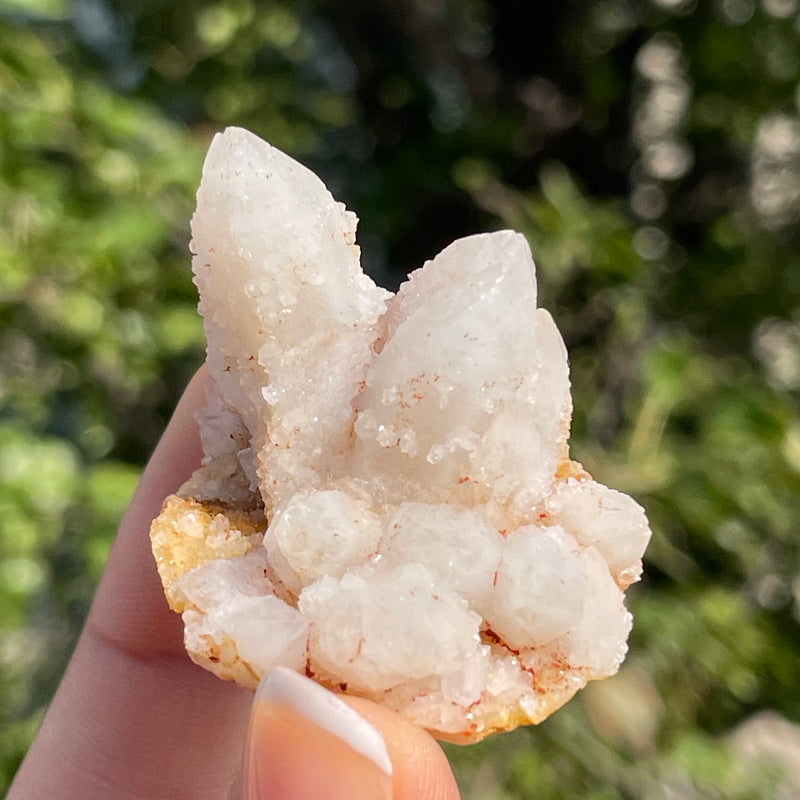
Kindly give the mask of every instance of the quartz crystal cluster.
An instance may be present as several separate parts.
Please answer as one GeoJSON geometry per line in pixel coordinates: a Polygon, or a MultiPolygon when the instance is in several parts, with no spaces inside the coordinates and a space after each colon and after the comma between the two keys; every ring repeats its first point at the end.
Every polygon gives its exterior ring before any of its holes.
{"type": "Polygon", "coordinates": [[[264,672],[280,664],[304,672],[330,688],[371,698],[405,714],[443,739],[464,742],[545,718],[590,680],[614,674],[624,657],[631,622],[622,591],[641,574],[641,556],[651,534],[644,512],[631,498],[595,482],[567,453],[571,406],[567,353],[550,313],[537,307],[534,263],[523,235],[505,231],[459,239],[415,272],[394,296],[375,285],[360,269],[355,216],[332,198],[318,176],[247,131],[232,128],[215,137],[206,160],[192,228],[193,267],[208,340],[209,400],[199,418],[206,461],[179,493],[169,498],[151,530],[153,548],[169,602],[184,618],[186,648],[195,662],[251,688],[264,672]]]}

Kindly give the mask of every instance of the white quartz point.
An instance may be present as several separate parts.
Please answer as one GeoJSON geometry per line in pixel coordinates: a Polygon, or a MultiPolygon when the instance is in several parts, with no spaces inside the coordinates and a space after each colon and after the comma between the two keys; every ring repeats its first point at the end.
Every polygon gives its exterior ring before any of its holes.
{"type": "Polygon", "coordinates": [[[386,520],[385,531],[380,547],[381,556],[391,564],[421,563],[431,571],[439,585],[458,593],[467,600],[471,608],[482,614],[492,587],[493,576],[500,560],[503,538],[479,510],[465,509],[450,505],[435,505],[409,502],[401,504],[386,520]]]}
{"type": "Polygon", "coordinates": [[[610,575],[603,557],[593,546],[581,550],[581,558],[585,571],[587,587],[582,613],[576,618],[577,622],[566,637],[565,650],[572,666],[583,673],[587,679],[602,678],[616,673],[627,652],[627,640],[632,624],[632,617],[625,607],[623,594],[610,575]]]}
{"type": "Polygon", "coordinates": [[[339,489],[296,494],[276,515],[265,534],[264,541],[270,563],[285,587],[296,596],[303,586],[311,584],[325,575],[339,577],[350,567],[363,563],[376,553],[381,535],[381,522],[361,501],[339,489]]]}
{"type": "Polygon", "coordinates": [[[215,137],[207,155],[192,228],[193,267],[208,339],[208,363],[225,404],[239,413],[254,440],[267,440],[258,454],[265,502],[272,508],[299,489],[319,487],[330,473],[339,471],[352,420],[351,400],[365,375],[377,318],[384,312],[387,294],[362,273],[355,238],[357,218],[332,197],[320,179],[312,172],[246,130],[230,128],[215,137]]]}
{"type": "Polygon", "coordinates": [[[572,479],[558,484],[546,504],[546,508],[551,517],[583,545],[593,545],[604,557],[612,576],[623,589],[640,578],[642,570],[642,557],[651,536],[650,530],[644,510],[629,496],[591,480],[581,481],[572,479]]]}
{"type": "Polygon", "coordinates": [[[471,472],[480,482],[492,487],[493,518],[503,527],[513,527],[533,520],[534,508],[551,491],[560,459],[566,457],[571,411],[570,381],[566,347],[550,314],[545,309],[537,309],[534,317],[536,329],[536,351],[534,356],[535,379],[500,403],[487,431],[470,454],[471,472]]]}
{"type": "Polygon", "coordinates": [[[188,609],[183,613],[185,646],[192,652],[204,652],[213,643],[221,650],[235,646],[239,656],[258,677],[276,666],[286,666],[299,671],[304,667],[308,633],[308,626],[296,609],[288,605],[274,595],[259,596],[235,595],[223,604],[216,605],[204,614],[188,609]]]}
{"type": "Polygon", "coordinates": [[[586,570],[575,540],[558,527],[541,528],[533,526],[525,526],[509,533],[505,541],[502,558],[494,579],[493,597],[486,618],[492,631],[515,650],[545,644],[568,633],[582,615],[587,588],[586,570]]]}
{"type": "MultiPolygon", "coordinates": [[[[470,456],[499,413],[533,420],[538,370],[535,278],[533,261],[525,238],[516,232],[504,231],[473,236],[456,241],[411,276],[391,302],[381,330],[385,340],[367,375],[366,388],[356,399],[356,473],[365,480],[377,475],[382,478],[391,499],[401,500],[409,496],[430,502],[456,502],[467,505],[486,499],[493,489],[473,474],[470,456]]],[[[539,447],[557,447],[553,441],[539,447]]]]}
{"type": "Polygon", "coordinates": [[[437,677],[457,671],[482,651],[478,634],[481,618],[467,608],[462,599],[438,585],[430,571],[419,563],[385,568],[367,566],[346,573],[339,579],[327,576],[303,590],[298,603],[299,610],[310,623],[309,656],[311,669],[317,674],[340,676],[346,664],[346,681],[353,690],[376,694],[401,685],[410,680],[429,680],[435,685],[437,677]]]}
{"type": "Polygon", "coordinates": [[[254,551],[243,556],[211,561],[187,573],[178,579],[178,588],[191,605],[183,614],[186,646],[193,652],[207,652],[210,646],[229,649],[234,642],[241,658],[259,675],[278,665],[299,669],[303,666],[308,635],[308,625],[299,612],[276,597],[269,581],[265,578],[266,554],[261,551],[254,551]]]}

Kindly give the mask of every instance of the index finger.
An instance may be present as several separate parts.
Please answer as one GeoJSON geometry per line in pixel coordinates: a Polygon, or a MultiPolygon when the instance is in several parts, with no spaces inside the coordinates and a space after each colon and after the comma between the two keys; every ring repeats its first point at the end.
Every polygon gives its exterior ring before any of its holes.
{"type": "Polygon", "coordinates": [[[193,664],[183,649],[181,619],[168,608],[150,549],[148,530],[165,497],[178,488],[200,464],[202,451],[194,413],[205,401],[203,369],[190,383],[146,468],[120,528],[91,611],[70,665],[37,737],[12,786],[10,800],[53,796],[69,800],[115,796],[128,798],[185,797],[214,800],[225,796],[238,771],[252,695],[236,686],[222,681],[193,664]]]}

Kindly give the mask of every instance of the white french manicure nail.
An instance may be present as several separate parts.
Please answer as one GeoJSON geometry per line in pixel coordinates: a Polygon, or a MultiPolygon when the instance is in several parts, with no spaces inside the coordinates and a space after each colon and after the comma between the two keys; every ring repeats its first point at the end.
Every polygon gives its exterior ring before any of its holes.
{"type": "Polygon", "coordinates": [[[288,668],[278,667],[266,674],[260,682],[255,699],[285,704],[304,717],[345,742],[355,750],[370,759],[387,775],[392,775],[392,766],[384,740],[379,731],[337,696],[311,680],[288,668]]]}

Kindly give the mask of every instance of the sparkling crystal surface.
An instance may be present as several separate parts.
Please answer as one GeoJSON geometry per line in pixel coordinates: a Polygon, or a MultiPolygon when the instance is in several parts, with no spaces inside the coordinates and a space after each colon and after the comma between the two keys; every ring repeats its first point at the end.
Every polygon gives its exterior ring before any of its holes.
{"type": "Polygon", "coordinates": [[[593,481],[567,453],[571,406],[567,352],[551,314],[537,307],[535,267],[525,238],[509,230],[458,239],[412,275],[394,296],[377,287],[360,271],[355,216],[332,198],[316,175],[250,133],[234,127],[215,137],[207,157],[192,226],[193,267],[208,339],[209,389],[207,406],[199,416],[206,461],[152,526],[154,549],[170,603],[184,614],[187,649],[198,663],[252,688],[264,671],[279,663],[301,670],[334,689],[364,695],[398,709],[443,738],[464,742],[545,718],[588,681],[615,673],[624,656],[631,623],[622,592],[641,575],[641,557],[651,534],[643,510],[632,499],[593,481]]]}

